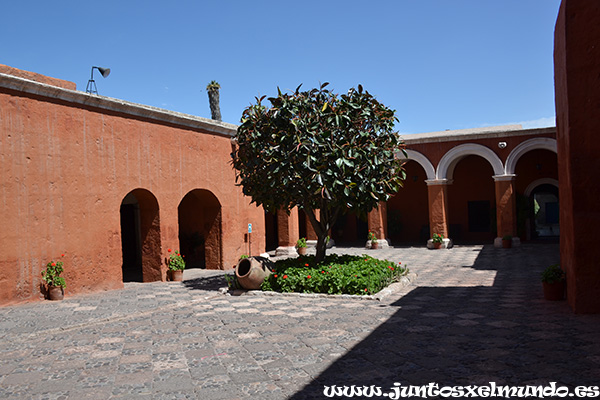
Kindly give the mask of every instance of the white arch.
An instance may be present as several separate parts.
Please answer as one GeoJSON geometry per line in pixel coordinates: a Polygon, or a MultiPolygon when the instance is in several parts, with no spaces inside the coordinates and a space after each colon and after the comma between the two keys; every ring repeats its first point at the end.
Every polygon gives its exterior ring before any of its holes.
{"type": "Polygon", "coordinates": [[[494,175],[504,175],[504,169],[501,159],[490,149],[482,145],[469,143],[470,144],[463,144],[455,147],[450,150],[443,156],[438,165],[436,175],[436,179],[446,179],[451,180],[455,166],[464,157],[471,155],[481,156],[489,162],[493,169],[494,175]]]}
{"type": "Polygon", "coordinates": [[[410,149],[406,149],[407,158],[403,156],[405,155],[400,152],[396,153],[396,157],[403,160],[410,160],[415,161],[420,164],[426,173],[427,180],[431,180],[435,179],[435,170],[432,164],[426,156],[419,152],[410,149]]]}
{"type": "Polygon", "coordinates": [[[535,188],[541,185],[546,184],[552,185],[558,188],[559,184],[558,180],[550,178],[541,178],[530,183],[527,187],[525,191],[525,196],[529,197],[535,188]]]}
{"type": "Polygon", "coordinates": [[[521,156],[529,151],[539,149],[548,150],[557,153],[557,143],[555,139],[549,138],[535,138],[527,140],[521,143],[514,148],[511,152],[507,158],[505,168],[505,174],[514,174],[515,172],[516,165],[521,156]]]}

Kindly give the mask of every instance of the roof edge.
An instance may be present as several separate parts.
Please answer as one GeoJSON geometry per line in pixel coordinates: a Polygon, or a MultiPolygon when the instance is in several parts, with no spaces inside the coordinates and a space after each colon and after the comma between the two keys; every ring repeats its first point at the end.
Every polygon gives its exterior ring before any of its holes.
{"type": "Polygon", "coordinates": [[[50,85],[11,75],[0,73],[0,89],[8,89],[29,94],[60,100],[77,105],[111,111],[159,122],[172,124],[207,131],[211,133],[230,137],[236,135],[237,125],[168,110],[109,97],[72,90],[50,85]]]}

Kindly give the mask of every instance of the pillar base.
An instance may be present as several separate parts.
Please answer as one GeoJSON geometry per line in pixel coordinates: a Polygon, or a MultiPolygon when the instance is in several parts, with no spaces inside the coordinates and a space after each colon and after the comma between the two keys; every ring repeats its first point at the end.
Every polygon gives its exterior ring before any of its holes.
{"type": "MultiPolygon", "coordinates": [[[[445,248],[449,249],[453,247],[453,243],[452,239],[448,238],[444,238],[442,242],[441,248],[445,248]]],[[[427,242],[427,247],[428,249],[432,249],[434,248],[433,239],[429,239],[427,242]]]]}
{"type": "MultiPolygon", "coordinates": [[[[502,237],[498,237],[494,239],[494,247],[497,248],[502,248],[502,237]]],[[[512,240],[512,247],[519,247],[521,244],[520,238],[518,237],[513,237],[512,240]]]]}
{"type": "Polygon", "coordinates": [[[298,254],[296,248],[293,246],[280,246],[276,249],[275,254],[275,256],[297,256],[298,254]]]}
{"type": "MultiPolygon", "coordinates": [[[[377,241],[378,247],[379,249],[388,248],[390,247],[389,244],[388,240],[384,239],[378,239],[377,241]]],[[[368,240],[365,245],[366,248],[371,248],[371,242],[372,241],[368,240]]]]}

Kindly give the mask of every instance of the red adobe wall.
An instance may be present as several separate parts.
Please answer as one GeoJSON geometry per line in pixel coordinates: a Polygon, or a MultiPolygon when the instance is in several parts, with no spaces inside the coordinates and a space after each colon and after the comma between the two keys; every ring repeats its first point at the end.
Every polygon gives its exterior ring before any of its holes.
{"type": "Polygon", "coordinates": [[[150,199],[143,204],[157,204],[158,212],[146,223],[142,220],[142,230],[156,232],[155,237],[146,243],[160,265],[147,280],[165,279],[167,248],[179,248],[178,206],[186,194],[197,189],[196,193],[210,193],[211,207],[220,205],[221,211],[215,220],[221,227],[213,231],[222,236],[221,244],[210,245],[215,261],[206,268],[231,268],[248,248],[243,238],[249,222],[253,225],[253,252],[264,251],[264,211],[252,205],[237,186],[229,160],[231,149],[230,135],[235,132],[234,126],[110,99],[54,88],[48,89],[30,82],[0,75],[0,192],[2,229],[0,237],[0,305],[41,298],[41,271],[49,260],[64,254],[67,295],[122,287],[122,260],[120,206],[126,195],[136,189],[150,199]]]}
{"type": "Polygon", "coordinates": [[[560,9],[556,25],[554,54],[559,180],[561,240],[561,265],[567,274],[567,292],[569,304],[576,313],[600,313],[600,271],[597,252],[597,232],[600,225],[600,185],[597,180],[600,169],[600,142],[597,137],[600,130],[600,47],[600,2],[593,0],[563,0],[560,9]]]}
{"type": "Polygon", "coordinates": [[[11,67],[6,65],[0,64],[0,73],[15,76],[44,84],[62,88],[72,90],[76,90],[76,84],[72,82],[50,77],[46,76],[40,74],[11,67]]]}

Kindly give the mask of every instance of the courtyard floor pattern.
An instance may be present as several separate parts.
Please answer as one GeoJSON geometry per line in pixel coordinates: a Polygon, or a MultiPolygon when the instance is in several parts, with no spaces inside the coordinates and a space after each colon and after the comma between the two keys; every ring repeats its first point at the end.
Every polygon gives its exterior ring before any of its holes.
{"type": "Polygon", "coordinates": [[[598,385],[600,381],[600,315],[575,315],[565,302],[543,301],[539,273],[548,265],[559,261],[558,245],[546,244],[526,244],[512,249],[498,249],[491,246],[457,246],[449,250],[429,250],[417,247],[370,250],[355,248],[333,248],[333,252],[367,254],[405,264],[419,278],[381,301],[285,296],[227,296],[217,291],[226,284],[221,272],[188,270],[182,283],[163,282],[125,285],[125,289],[65,298],[62,302],[39,302],[0,308],[0,399],[324,399],[324,386],[375,385],[386,391],[396,382],[406,385],[424,385],[434,382],[442,386],[489,384],[520,385],[598,385]]]}

